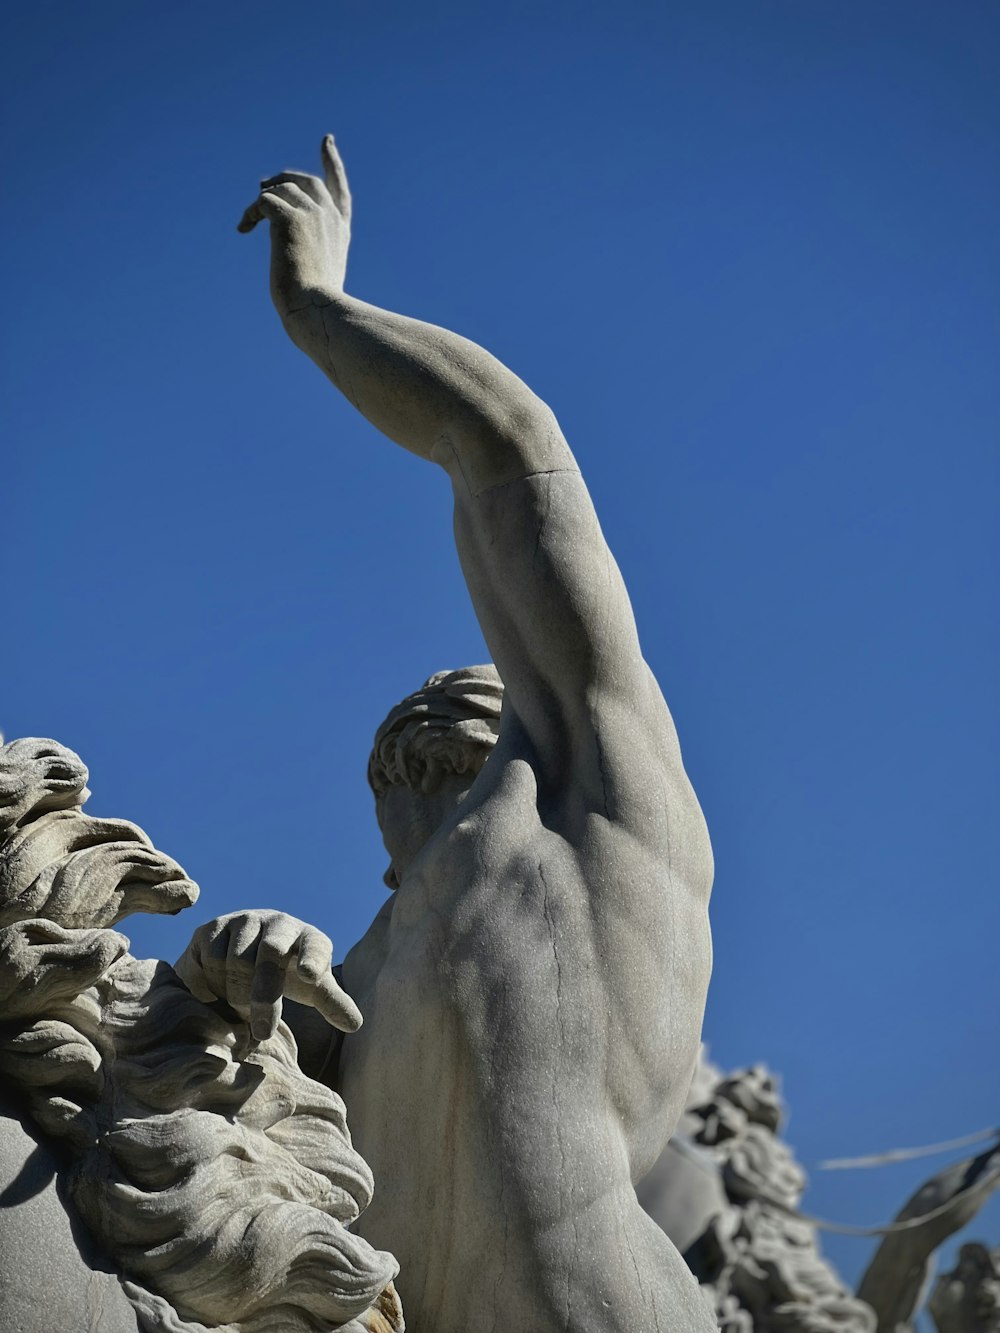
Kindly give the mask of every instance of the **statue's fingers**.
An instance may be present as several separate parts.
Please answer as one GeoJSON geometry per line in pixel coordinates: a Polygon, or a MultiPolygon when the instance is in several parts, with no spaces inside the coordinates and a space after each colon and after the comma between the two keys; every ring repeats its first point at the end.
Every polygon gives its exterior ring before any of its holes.
{"type": "Polygon", "coordinates": [[[244,917],[237,917],[211,945],[207,952],[211,959],[214,976],[220,976],[220,993],[235,1011],[245,1016],[249,1013],[251,989],[259,941],[263,928],[260,918],[252,913],[244,917]],[[225,944],[225,957],[221,956],[225,944]]]}
{"type": "Polygon", "coordinates": [[[174,965],[174,970],[195,997],[204,1002],[210,1002],[216,998],[205,978],[201,955],[201,943],[205,929],[201,927],[194,932],[188,945],[174,965]]]}
{"type": "Polygon", "coordinates": [[[190,992],[195,998],[205,1003],[214,1002],[218,997],[213,988],[207,982],[200,962],[189,948],[174,965],[174,970],[190,992]]]}
{"type": "Polygon", "coordinates": [[[294,184],[316,203],[324,203],[329,201],[329,192],[324,182],[317,177],[307,173],[288,170],[261,181],[261,191],[268,191],[280,184],[294,184]]]}
{"type": "Polygon", "coordinates": [[[245,209],[237,226],[238,232],[245,234],[253,230],[256,225],[265,219],[265,214],[261,205],[261,200],[257,199],[245,209]]]}
{"type": "Polygon", "coordinates": [[[335,979],[332,968],[333,943],[324,933],[313,927],[308,927],[301,933],[297,947],[297,964],[294,972],[287,977],[286,994],[300,1002],[314,1007],[331,1024],[344,1031],[354,1031],[361,1025],[362,1017],[357,1007],[335,979]]]}
{"type": "Polygon", "coordinates": [[[336,206],[347,221],[351,220],[352,202],[345,169],[339,154],[332,134],[326,134],[321,145],[321,159],[327,188],[336,206]]]}
{"type": "Polygon", "coordinates": [[[312,1005],[328,1023],[340,1030],[349,1033],[357,1031],[363,1023],[362,1014],[353,1000],[338,984],[331,973],[316,982],[313,988],[312,1005]]]}
{"type": "Polygon", "coordinates": [[[297,948],[297,970],[301,978],[308,983],[314,983],[331,973],[332,967],[332,956],[333,948],[331,940],[321,931],[315,928],[309,928],[300,935],[297,948]]]}
{"type": "Polygon", "coordinates": [[[217,920],[200,927],[195,931],[188,947],[177,966],[182,978],[196,996],[204,1000],[208,991],[212,999],[224,998],[226,993],[226,962],[230,940],[229,927],[222,921],[217,920]]]}
{"type": "Polygon", "coordinates": [[[280,222],[290,218],[294,210],[291,204],[276,194],[269,191],[260,195],[244,212],[236,229],[242,233],[249,233],[260,222],[265,220],[280,222]]]}
{"type": "Polygon", "coordinates": [[[316,201],[297,183],[291,179],[285,178],[272,185],[263,187],[260,195],[261,200],[277,199],[294,209],[308,208],[316,201]]]}
{"type": "Polygon", "coordinates": [[[273,1036],[281,1017],[286,973],[293,956],[285,941],[279,936],[273,937],[264,936],[259,946],[250,990],[249,1015],[251,1034],[256,1041],[263,1041],[273,1036]]]}

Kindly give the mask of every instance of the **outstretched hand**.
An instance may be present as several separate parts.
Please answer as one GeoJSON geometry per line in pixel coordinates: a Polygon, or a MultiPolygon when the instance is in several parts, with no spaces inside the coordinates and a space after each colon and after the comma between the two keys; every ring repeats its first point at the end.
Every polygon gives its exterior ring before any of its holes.
{"type": "Polygon", "coordinates": [[[281,1017],[283,996],[316,1009],[328,1023],[342,1031],[355,1032],[362,1024],[361,1012],[332,975],[332,943],[324,933],[291,916],[277,911],[249,910],[220,917],[199,928],[174,968],[194,996],[208,1003],[221,998],[249,1024],[253,1038],[259,1042],[273,1036],[281,1017]]]}
{"type": "Polygon", "coordinates": [[[271,223],[271,294],[282,320],[328,301],[343,289],[350,238],[351,198],[345,171],[332,135],[326,135],[321,143],[322,178],[298,171],[286,171],[262,180],[259,197],[245,210],[237,229],[246,234],[264,219],[271,223]]]}

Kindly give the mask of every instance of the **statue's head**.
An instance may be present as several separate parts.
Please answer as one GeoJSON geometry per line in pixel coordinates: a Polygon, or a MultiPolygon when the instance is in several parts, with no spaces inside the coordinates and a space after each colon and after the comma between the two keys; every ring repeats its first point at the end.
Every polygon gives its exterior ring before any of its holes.
{"type": "Polygon", "coordinates": [[[367,773],[376,801],[377,817],[391,862],[385,880],[394,889],[417,853],[461,803],[497,741],[503,686],[492,664],[436,673],[420,689],[393,708],[377,731],[367,773]]]}

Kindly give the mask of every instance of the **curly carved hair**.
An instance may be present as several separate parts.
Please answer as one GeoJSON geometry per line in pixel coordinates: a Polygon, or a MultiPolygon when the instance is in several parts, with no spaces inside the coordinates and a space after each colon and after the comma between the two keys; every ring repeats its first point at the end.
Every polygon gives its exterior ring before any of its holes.
{"type": "Polygon", "coordinates": [[[368,782],[377,797],[394,783],[403,783],[414,791],[433,792],[445,774],[468,774],[473,777],[480,771],[497,740],[504,685],[492,663],[433,674],[419,689],[393,708],[376,732],[368,769],[368,782]]]}

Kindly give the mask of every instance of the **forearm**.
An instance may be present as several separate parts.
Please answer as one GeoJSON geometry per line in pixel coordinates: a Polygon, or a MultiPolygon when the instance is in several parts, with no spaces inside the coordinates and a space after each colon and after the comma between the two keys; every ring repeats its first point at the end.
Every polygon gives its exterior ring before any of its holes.
{"type": "Polygon", "coordinates": [[[540,472],[575,469],[575,462],[551,411],[517,376],[475,343],[444,329],[374,307],[342,293],[314,295],[312,303],[284,317],[287,332],[363,415],[390,439],[426,459],[441,464],[475,496],[493,486],[540,472]]]}
{"type": "Polygon", "coordinates": [[[611,697],[644,706],[648,685],[628,601],[570,451],[551,412],[522,381],[481,348],[454,333],[368,305],[344,293],[352,208],[344,168],[329,136],[322,144],[323,179],[296,171],[269,178],[238,226],[246,232],[265,219],[271,224],[271,291],[287,332],[370,422],[398,444],[447,469],[455,492],[456,539],[473,602],[506,687],[508,702],[538,739],[555,717],[574,719],[568,729],[587,736],[598,703],[611,697]]]}

